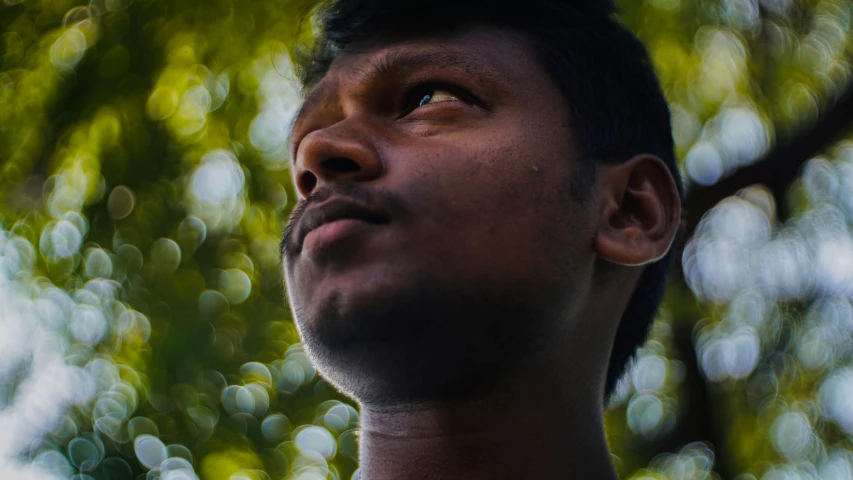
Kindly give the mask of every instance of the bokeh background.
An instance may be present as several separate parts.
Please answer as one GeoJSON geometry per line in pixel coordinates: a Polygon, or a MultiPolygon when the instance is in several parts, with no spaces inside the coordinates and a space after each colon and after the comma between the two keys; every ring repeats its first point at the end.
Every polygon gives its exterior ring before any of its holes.
{"type": "MultiPolygon", "coordinates": [[[[296,45],[310,41],[312,28],[293,21],[313,3],[308,0],[1,0],[0,5],[0,479],[351,479],[357,468],[357,410],[319,378],[302,350],[283,297],[277,246],[285,218],[295,202],[285,145],[288,122],[300,102],[289,58],[296,45]]],[[[848,0],[622,0],[620,18],[647,43],[672,107],[677,151],[688,187],[686,241],[651,338],[622,382],[607,415],[607,431],[617,469],[624,479],[853,479],[853,100],[852,96],[853,4],[848,0]]]]}

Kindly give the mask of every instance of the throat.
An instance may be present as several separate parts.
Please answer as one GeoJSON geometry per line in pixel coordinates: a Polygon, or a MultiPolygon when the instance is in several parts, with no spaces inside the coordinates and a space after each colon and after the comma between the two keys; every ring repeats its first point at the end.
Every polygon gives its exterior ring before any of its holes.
{"type": "Polygon", "coordinates": [[[606,443],[602,424],[603,412],[600,405],[587,409],[551,398],[541,402],[529,397],[529,403],[517,403],[511,408],[503,408],[492,402],[473,401],[440,407],[434,406],[378,412],[362,409],[361,458],[361,480],[404,480],[427,479],[459,480],[541,478],[570,479],[617,479],[606,443]]]}

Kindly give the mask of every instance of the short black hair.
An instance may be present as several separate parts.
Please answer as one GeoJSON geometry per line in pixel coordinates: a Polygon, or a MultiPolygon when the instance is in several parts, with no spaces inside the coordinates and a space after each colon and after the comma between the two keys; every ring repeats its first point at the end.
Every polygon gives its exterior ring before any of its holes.
{"type": "MultiPolygon", "coordinates": [[[[507,28],[522,34],[541,64],[556,83],[566,99],[568,122],[581,158],[583,181],[588,189],[595,175],[595,162],[620,163],[640,153],[654,154],[664,161],[674,178],[679,195],[683,197],[683,187],[674,152],[670,111],[646,49],[640,40],[615,19],[615,6],[611,0],[529,0],[523,3],[488,0],[333,0],[320,3],[315,20],[319,27],[319,35],[310,53],[299,58],[297,64],[303,86],[308,88],[321,79],[338,53],[354,42],[371,39],[380,34],[408,36],[455,30],[466,25],[480,25],[507,28]]],[[[609,399],[628,364],[645,341],[663,296],[672,253],[672,249],[664,258],[646,267],[622,317],[616,333],[605,382],[605,402],[609,399]]],[[[573,195],[581,191],[572,187],[573,195]]]]}

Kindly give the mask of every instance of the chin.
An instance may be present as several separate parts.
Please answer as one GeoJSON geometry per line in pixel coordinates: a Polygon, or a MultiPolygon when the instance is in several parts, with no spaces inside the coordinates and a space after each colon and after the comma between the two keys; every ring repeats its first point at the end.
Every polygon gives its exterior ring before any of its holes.
{"type": "Polygon", "coordinates": [[[441,401],[466,396],[491,387],[546,337],[530,318],[523,320],[519,312],[530,311],[517,305],[508,305],[507,296],[485,295],[481,292],[468,292],[443,282],[424,281],[406,288],[375,289],[386,293],[355,295],[351,292],[330,290],[312,298],[312,304],[296,307],[296,323],[307,352],[322,376],[342,392],[362,404],[378,406],[441,401]]]}

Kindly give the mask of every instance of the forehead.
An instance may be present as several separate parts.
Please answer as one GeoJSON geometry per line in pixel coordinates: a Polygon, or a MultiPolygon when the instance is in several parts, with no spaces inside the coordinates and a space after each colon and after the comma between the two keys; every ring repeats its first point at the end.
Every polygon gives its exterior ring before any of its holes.
{"type": "Polygon", "coordinates": [[[522,34],[506,29],[482,26],[460,27],[452,32],[409,34],[394,33],[378,36],[350,45],[336,56],[323,76],[308,91],[305,103],[309,107],[317,97],[323,97],[337,90],[366,83],[371,80],[380,79],[423,68],[439,68],[460,70],[482,80],[497,80],[510,85],[523,84],[531,74],[542,74],[522,34]]]}

